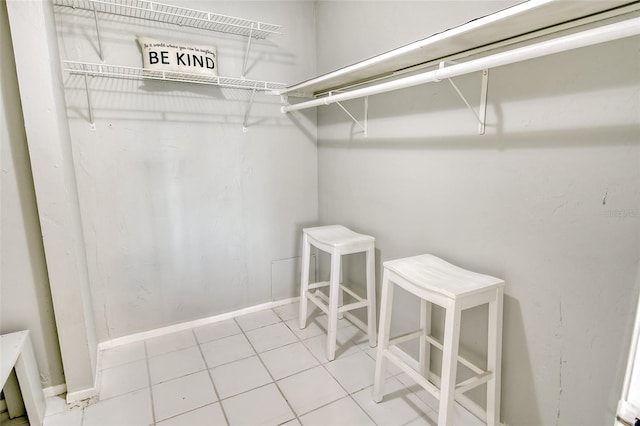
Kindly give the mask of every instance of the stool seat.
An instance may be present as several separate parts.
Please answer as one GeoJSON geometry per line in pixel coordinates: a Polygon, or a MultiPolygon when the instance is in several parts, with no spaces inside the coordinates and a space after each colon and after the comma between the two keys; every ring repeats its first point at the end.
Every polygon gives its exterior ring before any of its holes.
{"type": "Polygon", "coordinates": [[[357,233],[341,225],[320,226],[322,227],[305,228],[303,231],[314,245],[326,251],[333,249],[339,249],[343,248],[349,251],[354,250],[357,252],[362,251],[361,247],[374,243],[375,239],[374,237],[357,233]]]}
{"type": "Polygon", "coordinates": [[[453,422],[453,407],[455,400],[491,426],[499,426],[502,331],[502,310],[504,281],[491,276],[469,271],[453,265],[433,255],[425,254],[417,256],[383,262],[383,275],[380,320],[373,398],[377,402],[382,401],[385,378],[385,365],[388,360],[399,368],[438,400],[438,426],[450,426],[453,422]],[[459,354],[459,345],[462,311],[482,305],[488,305],[487,325],[487,357],[486,366],[479,366],[459,354]],[[394,287],[398,286],[420,299],[420,327],[416,330],[404,333],[394,338],[390,337],[394,287]],[[444,334],[441,340],[431,334],[432,304],[444,309],[444,334]],[[486,408],[481,407],[463,394],[481,385],[486,385],[486,408]],[[402,349],[399,344],[419,338],[419,359],[415,359],[402,349]],[[441,372],[439,376],[431,370],[431,347],[442,351],[441,372]],[[461,364],[475,374],[457,383],[457,364],[461,364]]]}
{"type": "Polygon", "coordinates": [[[504,284],[503,280],[491,276],[469,271],[451,264],[440,258],[429,254],[416,256],[384,262],[383,267],[394,272],[412,283],[431,291],[453,299],[504,284]]]}
{"type": "Polygon", "coordinates": [[[328,315],[327,334],[327,357],[329,361],[335,359],[337,328],[337,321],[344,316],[369,336],[370,347],[376,346],[376,337],[375,259],[375,237],[357,233],[341,225],[330,225],[303,229],[302,260],[299,325],[302,330],[306,327],[307,313],[307,305],[310,301],[328,315]],[[366,293],[366,298],[355,293],[352,287],[342,282],[342,255],[365,253],[366,293]],[[309,283],[309,274],[312,246],[331,255],[331,268],[329,281],[309,283]],[[367,324],[349,312],[361,308],[367,308],[367,324]],[[356,302],[344,304],[344,293],[356,302]],[[319,290],[324,287],[329,287],[328,295],[319,290]]]}

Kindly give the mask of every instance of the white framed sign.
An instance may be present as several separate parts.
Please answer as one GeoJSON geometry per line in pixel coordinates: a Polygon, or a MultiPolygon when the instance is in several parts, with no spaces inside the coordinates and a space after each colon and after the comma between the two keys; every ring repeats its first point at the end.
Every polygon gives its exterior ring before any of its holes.
{"type": "Polygon", "coordinates": [[[168,71],[207,75],[208,76],[218,76],[218,71],[217,50],[215,46],[196,45],[192,43],[164,41],[144,36],[138,36],[137,39],[143,54],[143,68],[158,71],[168,71]]]}

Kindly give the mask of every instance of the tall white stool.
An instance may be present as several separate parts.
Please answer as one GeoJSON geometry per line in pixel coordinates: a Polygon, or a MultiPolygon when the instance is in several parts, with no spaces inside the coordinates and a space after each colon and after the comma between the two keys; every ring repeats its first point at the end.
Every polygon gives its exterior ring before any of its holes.
{"type": "Polygon", "coordinates": [[[307,308],[308,301],[312,302],[328,315],[327,359],[331,360],[335,359],[337,324],[338,317],[344,315],[355,325],[367,333],[371,347],[376,345],[375,269],[374,237],[356,233],[341,225],[326,226],[303,229],[302,266],[299,325],[301,329],[306,328],[307,308]],[[366,256],[366,299],[359,296],[341,282],[341,256],[360,252],[364,252],[366,256]],[[309,283],[309,268],[311,256],[311,245],[331,255],[331,265],[330,280],[326,282],[309,283]],[[347,311],[366,307],[368,311],[367,325],[347,311]],[[343,305],[343,291],[357,300],[353,303],[343,305]],[[311,291],[329,285],[329,297],[319,290],[311,291]]]}
{"type": "Polygon", "coordinates": [[[439,400],[438,426],[449,426],[453,423],[452,413],[455,400],[491,425],[499,425],[502,335],[502,312],[504,280],[468,271],[450,264],[432,255],[421,255],[412,257],[384,262],[380,323],[373,398],[377,402],[382,401],[385,376],[385,364],[387,360],[398,366],[414,380],[439,400]],[[462,311],[483,304],[489,304],[487,364],[486,369],[480,368],[458,354],[462,311]],[[393,291],[395,284],[421,299],[420,326],[418,330],[390,339],[390,328],[392,313],[393,291]],[[444,342],[439,342],[431,336],[431,304],[435,304],[445,309],[444,342]],[[443,351],[442,368],[439,389],[430,380],[430,345],[443,351]],[[486,411],[461,394],[487,383],[486,411]],[[420,338],[419,360],[415,360],[395,345],[416,338],[420,338]],[[456,385],[457,362],[475,372],[475,376],[456,385]]]}

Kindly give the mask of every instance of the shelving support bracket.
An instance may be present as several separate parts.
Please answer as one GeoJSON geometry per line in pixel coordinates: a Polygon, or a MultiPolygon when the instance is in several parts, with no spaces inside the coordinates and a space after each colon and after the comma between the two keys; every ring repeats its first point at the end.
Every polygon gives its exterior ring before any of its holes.
{"type": "Polygon", "coordinates": [[[251,26],[250,31],[247,42],[247,45],[244,56],[242,71],[241,77],[244,79],[246,75],[247,69],[248,60],[251,43],[254,27],[254,23],[252,23],[251,26]]]}
{"type": "Polygon", "coordinates": [[[95,3],[92,3],[93,12],[96,31],[98,46],[99,56],[101,61],[104,61],[103,49],[101,40],[101,36],[100,32],[99,23],[98,13],[95,6],[95,3]]]}
{"type": "Polygon", "coordinates": [[[247,133],[248,131],[248,127],[247,127],[249,115],[251,108],[253,104],[256,91],[255,87],[252,91],[250,98],[248,102],[243,121],[243,124],[242,129],[243,133],[247,133]]]}
{"type": "Polygon", "coordinates": [[[84,74],[84,80],[86,91],[87,100],[88,106],[88,112],[89,116],[90,128],[91,130],[95,130],[96,128],[94,120],[90,91],[89,87],[87,74],[84,74]]]}
{"type": "MultiPolygon", "coordinates": [[[[488,86],[488,80],[489,70],[485,68],[482,72],[482,77],[479,112],[477,112],[470,104],[456,85],[451,78],[447,78],[447,79],[468,108],[473,114],[479,123],[478,132],[481,135],[485,133],[486,115],[486,109],[488,86]]],[[[440,69],[444,68],[445,61],[440,63],[440,69]]]]}
{"type": "Polygon", "coordinates": [[[368,95],[364,99],[364,118],[362,123],[355,118],[340,102],[336,102],[337,105],[353,120],[355,124],[363,130],[364,137],[368,137],[368,95]]]}

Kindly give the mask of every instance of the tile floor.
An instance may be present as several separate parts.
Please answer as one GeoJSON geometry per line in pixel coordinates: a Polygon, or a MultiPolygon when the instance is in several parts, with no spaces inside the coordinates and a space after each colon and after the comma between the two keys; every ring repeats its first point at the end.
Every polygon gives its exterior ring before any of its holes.
{"type": "MultiPolygon", "coordinates": [[[[344,319],[339,321],[338,348],[335,361],[327,362],[325,353],[326,331],[326,315],[312,314],[306,329],[300,330],[297,325],[298,303],[293,303],[201,327],[103,351],[101,367],[100,400],[85,408],[68,409],[62,397],[48,398],[44,426],[108,426],[287,425],[356,426],[360,425],[399,426],[435,425],[437,421],[436,402],[427,392],[416,387],[409,378],[398,370],[388,370],[383,403],[375,404],[371,398],[375,361],[375,349],[370,349],[366,335],[344,319]]],[[[479,421],[465,410],[456,405],[455,426],[480,425],[479,421]]]]}

